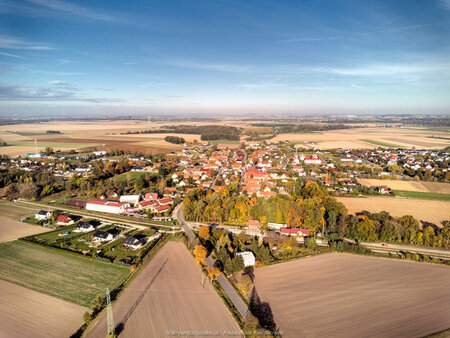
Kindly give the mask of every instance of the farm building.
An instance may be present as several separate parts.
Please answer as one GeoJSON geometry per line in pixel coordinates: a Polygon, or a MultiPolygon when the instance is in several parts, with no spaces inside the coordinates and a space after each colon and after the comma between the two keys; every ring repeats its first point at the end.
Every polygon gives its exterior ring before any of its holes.
{"type": "Polygon", "coordinates": [[[241,257],[244,263],[245,268],[246,267],[255,265],[255,257],[253,253],[249,251],[244,251],[246,252],[240,252],[236,254],[237,256],[241,257]]]}
{"type": "Polygon", "coordinates": [[[292,236],[305,237],[309,235],[309,229],[299,228],[281,228],[280,232],[281,232],[282,235],[292,236]]]}
{"type": "Polygon", "coordinates": [[[119,214],[125,212],[126,207],[129,207],[129,203],[113,202],[109,201],[97,200],[92,200],[86,204],[86,210],[96,211],[110,213],[119,214]]]}
{"type": "Polygon", "coordinates": [[[129,203],[133,205],[137,204],[140,200],[140,195],[122,195],[119,201],[123,203],[129,203]]]}
{"type": "Polygon", "coordinates": [[[40,210],[39,212],[35,214],[35,218],[38,220],[46,220],[51,216],[51,212],[50,211],[40,210]]]}

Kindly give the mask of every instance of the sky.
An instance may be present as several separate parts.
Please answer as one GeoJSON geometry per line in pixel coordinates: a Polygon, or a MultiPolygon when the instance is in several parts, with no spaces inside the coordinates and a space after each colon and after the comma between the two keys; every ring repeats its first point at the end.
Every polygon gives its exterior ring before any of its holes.
{"type": "Polygon", "coordinates": [[[263,0],[133,1],[0,0],[0,117],[37,116],[41,115],[88,116],[115,114],[203,114],[211,117],[217,114],[383,114],[401,113],[450,114],[450,0],[349,0],[269,1],[263,0]]]}

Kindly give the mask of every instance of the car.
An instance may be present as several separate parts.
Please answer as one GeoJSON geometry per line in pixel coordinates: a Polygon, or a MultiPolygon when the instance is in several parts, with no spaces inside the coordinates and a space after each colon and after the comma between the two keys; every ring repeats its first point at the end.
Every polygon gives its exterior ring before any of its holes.
{"type": "Polygon", "coordinates": [[[384,247],[388,247],[388,245],[383,243],[381,245],[384,247]]]}

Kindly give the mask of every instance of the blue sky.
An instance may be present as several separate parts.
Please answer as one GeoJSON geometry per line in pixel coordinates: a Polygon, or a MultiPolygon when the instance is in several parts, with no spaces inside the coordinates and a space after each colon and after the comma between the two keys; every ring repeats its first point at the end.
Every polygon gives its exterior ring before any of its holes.
{"type": "Polygon", "coordinates": [[[0,116],[51,114],[68,115],[87,114],[250,113],[450,113],[450,0],[326,1],[227,1],[122,1],[0,0],[0,116]]]}

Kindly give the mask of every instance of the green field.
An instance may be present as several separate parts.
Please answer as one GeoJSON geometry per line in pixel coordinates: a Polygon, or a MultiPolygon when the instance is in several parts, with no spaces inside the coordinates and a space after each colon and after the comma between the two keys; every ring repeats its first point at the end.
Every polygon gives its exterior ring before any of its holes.
{"type": "Polygon", "coordinates": [[[110,179],[118,179],[121,181],[126,182],[129,178],[130,182],[131,182],[146,174],[153,175],[155,175],[147,172],[127,172],[117,176],[110,179]]]}
{"type": "Polygon", "coordinates": [[[394,190],[395,196],[402,197],[420,199],[439,200],[446,201],[450,201],[450,194],[437,193],[425,192],[405,191],[401,190],[394,190]]]}
{"type": "Polygon", "coordinates": [[[84,306],[89,307],[92,300],[98,295],[104,295],[105,288],[113,289],[117,286],[127,277],[129,270],[125,268],[103,263],[87,258],[56,250],[18,241],[0,244],[0,278],[49,295],[84,306]]]}
{"type": "Polygon", "coordinates": [[[377,145],[382,147],[393,148],[399,148],[400,146],[393,144],[385,142],[373,140],[367,139],[360,139],[360,141],[361,141],[372,144],[377,145]]]}
{"type": "MultiPolygon", "coordinates": [[[[38,142],[38,148],[40,149],[48,147],[59,148],[73,148],[75,149],[96,146],[100,144],[96,143],[88,143],[66,142],[38,142]]],[[[12,141],[7,143],[9,144],[7,145],[12,146],[33,147],[34,150],[35,145],[34,141],[12,141]]]]}
{"type": "Polygon", "coordinates": [[[238,141],[232,140],[228,140],[222,139],[224,140],[214,140],[208,141],[206,142],[218,144],[223,144],[228,145],[226,144],[234,145],[238,145],[241,143],[238,141]]]}

